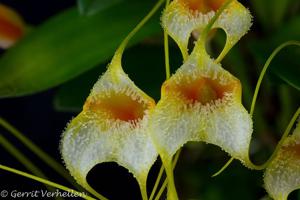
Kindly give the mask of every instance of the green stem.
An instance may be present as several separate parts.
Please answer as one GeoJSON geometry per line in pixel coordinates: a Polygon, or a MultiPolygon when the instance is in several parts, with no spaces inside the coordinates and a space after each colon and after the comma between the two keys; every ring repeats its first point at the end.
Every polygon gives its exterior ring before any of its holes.
{"type": "Polygon", "coordinates": [[[140,190],[142,198],[142,200],[148,200],[148,198],[146,184],[145,184],[141,187],[140,185],[140,190]]]}
{"type": "Polygon", "coordinates": [[[38,176],[43,177],[41,178],[47,179],[47,178],[41,170],[36,166],[22,153],[15,147],[1,134],[0,135],[0,145],[12,155],[22,164],[35,175],[38,176]]]}
{"type": "Polygon", "coordinates": [[[229,43],[226,43],[222,51],[215,61],[216,63],[220,63],[222,60],[230,50],[229,45],[229,43]]]}
{"type": "MultiPolygon", "coordinates": [[[[165,179],[159,191],[158,192],[156,198],[155,196],[155,200],[159,200],[162,194],[167,186],[168,181],[169,180],[165,179]]],[[[174,169],[175,168],[179,158],[179,156],[181,152],[181,150],[179,150],[176,154],[174,159],[173,162],[173,171],[174,169]]]]}
{"type": "MultiPolygon", "coordinates": [[[[22,153],[1,134],[0,135],[0,145],[8,152],[14,157],[32,173],[37,176],[41,177],[45,179],[48,179],[44,173],[22,153]]],[[[46,185],[45,185],[48,190],[54,192],[53,188],[49,187],[46,185]]],[[[56,197],[56,199],[62,199],[64,198],[56,197]]]]}
{"type": "Polygon", "coordinates": [[[95,199],[83,193],[79,192],[67,187],[56,183],[39,177],[35,176],[19,170],[3,165],[0,164],[0,169],[11,172],[18,175],[23,176],[36,181],[43,183],[48,185],[65,191],[71,193],[75,195],[80,195],[81,198],[89,200],[95,200],[95,199]]]}
{"type": "Polygon", "coordinates": [[[178,197],[175,185],[174,177],[173,172],[172,161],[167,159],[162,158],[162,160],[164,167],[166,171],[167,176],[168,186],[167,199],[170,200],[178,200],[178,197]]]}
{"type": "MultiPolygon", "coordinates": [[[[169,48],[168,35],[166,30],[164,30],[164,45],[165,61],[165,65],[166,75],[166,79],[167,81],[170,77],[170,70],[169,55],[169,48]]],[[[171,0],[166,0],[165,8],[166,7],[169,5],[170,1],[171,0]]]]}
{"type": "Polygon", "coordinates": [[[166,31],[164,31],[164,44],[165,60],[166,75],[166,79],[167,81],[170,77],[170,70],[169,57],[169,53],[168,38],[168,33],[167,35],[166,31]]]}
{"type": "MultiPolygon", "coordinates": [[[[275,49],[267,60],[261,72],[258,80],[256,86],[251,105],[250,111],[250,115],[253,116],[254,111],[258,95],[261,85],[263,78],[264,77],[266,72],[275,56],[284,48],[290,46],[300,46],[300,42],[296,41],[289,41],[282,44],[275,49]]],[[[290,122],[286,130],[282,136],[274,151],[270,157],[264,164],[260,165],[255,165],[255,164],[251,162],[250,157],[249,159],[249,163],[250,167],[256,170],[262,170],[268,166],[268,165],[273,159],[277,153],[277,152],[280,148],[284,140],[288,135],[290,131],[292,125],[293,125],[299,114],[299,107],[296,113],[295,113],[290,122]]],[[[212,176],[215,176],[221,174],[230,164],[234,159],[235,158],[231,158],[221,169],[212,176]]]]}
{"type": "Polygon", "coordinates": [[[28,138],[18,130],[10,124],[7,121],[0,117],[0,125],[2,126],[22,143],[30,150],[35,154],[44,162],[50,167],[67,180],[75,187],[79,189],[78,185],[76,184],[74,180],[60,163],[59,163],[35,144],[28,138]]]}
{"type": "Polygon", "coordinates": [[[180,49],[182,55],[183,61],[184,63],[187,59],[189,55],[188,51],[189,50],[185,48],[183,49],[180,48],[180,49]]]}
{"type": "Polygon", "coordinates": [[[131,39],[144,25],[157,11],[161,6],[165,0],[159,0],[150,11],[137,25],[126,37],[122,42],[116,51],[114,57],[113,56],[112,62],[115,62],[119,64],[115,65],[109,65],[114,68],[111,70],[117,70],[117,71],[121,69],[121,65],[120,65],[123,53],[127,45],[131,39]]]}
{"type": "Polygon", "coordinates": [[[155,200],[159,200],[164,191],[167,186],[168,183],[167,180],[165,180],[162,185],[162,186],[158,192],[156,197],[155,200]]]}
{"type": "Polygon", "coordinates": [[[149,200],[153,200],[154,196],[156,192],[161,179],[164,171],[164,169],[163,164],[161,167],[155,183],[150,196],[149,200]]]}
{"type": "Polygon", "coordinates": [[[253,169],[260,170],[265,169],[274,158],[281,147],[284,141],[291,131],[292,128],[297,119],[300,114],[300,107],[299,107],[293,116],[288,125],[285,131],[277,145],[274,151],[270,157],[265,163],[261,165],[258,165],[252,164],[251,168],[252,167],[253,169]]]}
{"type": "Polygon", "coordinates": [[[107,200],[109,199],[100,194],[95,190],[87,184],[86,184],[85,188],[88,192],[96,197],[101,200],[107,200]]]}
{"type": "Polygon", "coordinates": [[[274,50],[270,56],[267,60],[261,72],[257,83],[256,86],[252,102],[250,110],[250,115],[252,116],[254,111],[257,98],[262,81],[265,74],[267,70],[270,65],[271,62],[278,53],[284,48],[288,46],[294,45],[296,46],[300,46],[300,42],[294,41],[289,41],[282,44],[274,50]]]}
{"type": "Polygon", "coordinates": [[[215,177],[221,174],[234,160],[234,159],[232,156],[221,169],[212,175],[212,177],[215,177]]]}
{"type": "Polygon", "coordinates": [[[233,0],[227,0],[218,10],[214,16],[209,22],[204,29],[198,40],[195,45],[193,52],[195,52],[199,51],[200,48],[202,50],[205,49],[205,45],[206,39],[209,33],[209,32],[212,28],[214,24],[219,17],[222,13],[233,0]]]}

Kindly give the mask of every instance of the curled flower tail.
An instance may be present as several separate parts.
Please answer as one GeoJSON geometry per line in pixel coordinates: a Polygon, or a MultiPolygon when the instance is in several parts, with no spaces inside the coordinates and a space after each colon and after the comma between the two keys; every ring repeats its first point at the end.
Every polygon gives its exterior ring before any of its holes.
{"type": "Polygon", "coordinates": [[[155,105],[155,101],[148,96],[138,88],[134,84],[123,71],[120,63],[113,60],[108,69],[95,84],[91,92],[84,105],[82,112],[70,122],[63,134],[61,145],[61,152],[67,168],[77,181],[85,188],[89,188],[86,178],[87,174],[93,167],[99,163],[108,162],[115,162],[129,170],[137,180],[141,188],[144,200],[146,197],[146,180],[150,169],[157,157],[157,153],[147,132],[149,111],[153,109],[155,105]]]}
{"type": "MultiPolygon", "coordinates": [[[[202,32],[208,23],[216,13],[217,10],[221,7],[225,0],[175,0],[164,10],[162,18],[162,26],[167,32],[176,42],[180,48],[183,55],[187,58],[188,50],[188,43],[192,32],[196,30],[197,35],[201,35],[202,32]]],[[[225,46],[221,54],[222,58],[238,41],[249,29],[251,25],[252,18],[250,12],[241,4],[237,1],[233,0],[230,4],[221,15],[212,28],[220,28],[224,30],[227,34],[227,38],[225,46]]]]}
{"type": "Polygon", "coordinates": [[[266,169],[264,177],[264,185],[269,195],[276,200],[286,200],[289,194],[293,191],[300,188],[300,123],[298,123],[297,127],[294,131],[292,135],[287,137],[284,141],[281,147],[274,158],[266,169]]]}
{"type": "Polygon", "coordinates": [[[0,48],[1,48],[5,49],[10,47],[24,35],[25,31],[25,25],[22,19],[15,11],[8,7],[2,4],[0,4],[0,48]]]}

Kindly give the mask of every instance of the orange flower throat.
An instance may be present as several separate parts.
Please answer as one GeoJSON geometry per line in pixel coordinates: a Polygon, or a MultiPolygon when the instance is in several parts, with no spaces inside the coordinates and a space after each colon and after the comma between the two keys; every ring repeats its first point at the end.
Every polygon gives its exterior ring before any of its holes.
{"type": "Polygon", "coordinates": [[[283,151],[285,151],[292,152],[296,157],[300,158],[300,144],[291,144],[287,146],[283,146],[283,151]]]}
{"type": "Polygon", "coordinates": [[[237,81],[233,81],[229,84],[225,85],[220,84],[217,80],[213,80],[209,78],[206,78],[202,77],[192,81],[183,80],[180,84],[176,85],[164,85],[164,88],[166,92],[175,92],[180,94],[180,96],[184,97],[184,99],[190,102],[195,103],[199,102],[204,105],[218,99],[222,99],[224,97],[225,93],[233,93],[233,90],[237,87],[239,87],[239,82],[237,81]]]}
{"type": "Polygon", "coordinates": [[[154,107],[155,104],[154,101],[149,101],[149,103],[142,102],[137,99],[133,99],[132,97],[122,93],[111,93],[109,96],[105,97],[98,97],[100,98],[96,100],[98,101],[93,101],[87,100],[87,101],[84,106],[85,111],[86,110],[90,110],[97,113],[104,113],[106,114],[112,119],[124,121],[133,121],[142,119],[147,109],[154,107]]]}
{"type": "Polygon", "coordinates": [[[205,14],[211,11],[217,11],[222,5],[225,1],[226,0],[179,0],[179,2],[185,4],[189,9],[194,11],[198,11],[205,14]]]}

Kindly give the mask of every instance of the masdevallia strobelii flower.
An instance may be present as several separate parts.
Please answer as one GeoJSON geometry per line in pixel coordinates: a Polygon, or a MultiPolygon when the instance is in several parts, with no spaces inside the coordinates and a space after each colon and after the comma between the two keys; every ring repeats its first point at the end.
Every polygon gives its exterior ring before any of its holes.
{"type": "Polygon", "coordinates": [[[221,146],[226,151],[236,158],[248,163],[248,151],[252,130],[252,122],[250,116],[241,103],[241,85],[239,80],[222,68],[220,64],[216,64],[204,51],[195,51],[189,56],[187,60],[177,71],[172,77],[163,84],[161,98],[155,108],[151,113],[151,119],[150,126],[152,135],[159,151],[164,158],[171,159],[179,148],[189,141],[203,141],[221,146]]]}
{"type": "Polygon", "coordinates": [[[288,136],[283,142],[275,156],[275,158],[271,161],[266,169],[264,177],[264,185],[269,195],[276,200],[287,200],[289,194],[293,191],[300,188],[300,128],[300,124],[298,121],[298,124],[292,135],[288,136]]]}
{"type": "MultiPolygon", "coordinates": [[[[241,103],[241,86],[240,81],[224,69],[206,54],[205,50],[193,50],[193,52],[172,77],[163,84],[162,89],[161,98],[150,115],[150,132],[154,143],[166,168],[167,173],[171,171],[172,157],[184,144],[190,141],[201,141],[217,145],[227,152],[233,157],[240,160],[246,165],[250,162],[248,154],[252,131],[252,121],[250,116],[241,103]]],[[[176,197],[170,197],[170,199],[176,199],[176,197]]],[[[167,175],[172,177],[172,173],[167,175]]],[[[173,180],[169,180],[169,183],[173,180]]]]}
{"type": "MultiPolygon", "coordinates": [[[[175,41],[178,45],[182,53],[184,58],[187,58],[188,52],[188,43],[192,32],[195,31],[200,35],[203,30],[215,14],[218,9],[227,1],[224,0],[173,0],[163,13],[162,18],[162,25],[165,30],[175,41]]],[[[213,28],[220,28],[224,30],[227,35],[226,43],[222,53],[220,55],[218,60],[221,60],[226,54],[233,46],[249,29],[251,25],[252,17],[248,10],[241,4],[237,0],[233,0],[222,13],[215,23],[214,22],[213,28]]]]}
{"type": "MultiPolygon", "coordinates": [[[[149,170],[157,158],[157,153],[149,137],[147,126],[149,121],[148,113],[154,108],[155,104],[154,100],[148,96],[136,86],[134,84],[123,71],[119,59],[113,59],[107,70],[96,83],[85,103],[82,112],[70,122],[63,135],[61,143],[61,150],[64,161],[71,174],[77,181],[82,186],[89,189],[89,185],[86,181],[86,177],[88,173],[93,167],[99,163],[108,162],[115,162],[129,170],[137,180],[140,186],[142,194],[146,195],[146,181],[149,170]]],[[[148,198],[144,195],[143,200],[148,198]]]]}
{"type": "Polygon", "coordinates": [[[149,113],[155,106],[155,101],[136,86],[125,73],[122,68],[121,63],[122,55],[127,44],[134,35],[158,9],[165,0],[160,0],[145,17],[129,34],[120,45],[106,71],[95,84],[83,107],[82,112],[69,123],[63,134],[61,142],[61,153],[66,166],[72,175],[81,186],[95,194],[94,190],[90,187],[86,180],[86,176],[91,169],[99,163],[108,162],[115,162],[129,170],[137,180],[140,187],[141,193],[143,200],[148,199],[146,187],[147,177],[151,167],[157,159],[157,152],[148,132],[149,113]]]}
{"type": "Polygon", "coordinates": [[[153,141],[165,167],[168,178],[168,199],[172,200],[178,199],[173,178],[172,159],[176,152],[185,144],[190,141],[201,141],[217,145],[227,152],[234,158],[239,159],[242,163],[252,165],[248,154],[252,131],[252,120],[249,114],[243,106],[241,102],[241,84],[239,80],[221,67],[218,61],[213,60],[207,53],[205,47],[205,43],[206,37],[211,28],[218,27],[224,28],[227,35],[227,42],[221,54],[226,54],[229,50],[248,30],[251,24],[251,16],[248,11],[240,4],[236,1],[228,1],[220,7],[216,8],[218,12],[212,11],[208,14],[202,13],[190,1],[184,1],[174,0],[166,9],[163,14],[162,21],[164,29],[171,35],[180,47],[184,57],[187,51],[187,45],[191,32],[196,29],[200,29],[200,36],[191,54],[187,56],[184,63],[171,78],[164,82],[161,92],[161,98],[154,109],[150,112],[150,131],[153,141]]]}

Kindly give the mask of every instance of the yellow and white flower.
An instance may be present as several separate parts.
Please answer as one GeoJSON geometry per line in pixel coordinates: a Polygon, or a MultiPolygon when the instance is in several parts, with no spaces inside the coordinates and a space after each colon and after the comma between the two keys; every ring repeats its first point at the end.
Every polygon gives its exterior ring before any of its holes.
{"type": "Polygon", "coordinates": [[[249,162],[248,152],[252,131],[252,121],[250,116],[241,103],[241,84],[239,80],[222,68],[220,64],[216,64],[206,53],[204,49],[200,51],[194,51],[172,77],[163,84],[162,89],[162,96],[155,109],[151,111],[150,120],[150,129],[154,143],[155,143],[158,151],[162,158],[169,162],[173,156],[183,145],[189,141],[202,141],[220,146],[224,150],[229,153],[233,157],[240,160],[244,163],[249,162]]]}
{"type": "Polygon", "coordinates": [[[286,200],[289,194],[293,191],[300,188],[300,128],[300,123],[298,123],[297,127],[294,131],[292,135],[287,137],[280,148],[275,157],[270,163],[265,172],[264,179],[264,184],[267,191],[270,196],[276,200],[286,200]]]}
{"type": "Polygon", "coordinates": [[[64,133],[61,143],[61,150],[63,158],[67,168],[81,186],[89,188],[86,178],[87,174],[93,167],[99,163],[108,162],[115,162],[129,170],[136,178],[140,186],[143,195],[146,195],[146,182],[147,176],[151,167],[157,158],[157,152],[148,134],[149,111],[153,109],[155,105],[154,100],[148,96],[137,87],[122,70],[121,63],[118,59],[113,59],[107,70],[96,83],[93,88],[83,107],[83,111],[71,121],[64,133]]]}
{"type": "MultiPolygon", "coordinates": [[[[197,31],[200,36],[203,30],[215,14],[218,9],[222,6],[225,0],[173,0],[170,4],[163,12],[162,21],[162,26],[171,37],[175,40],[185,58],[188,54],[188,44],[190,36],[193,31],[197,31]]],[[[241,4],[237,1],[233,0],[224,11],[215,23],[213,28],[221,28],[226,32],[227,38],[225,46],[221,54],[222,56],[228,52],[249,29],[252,23],[251,24],[252,17],[249,11],[241,4]]]]}

